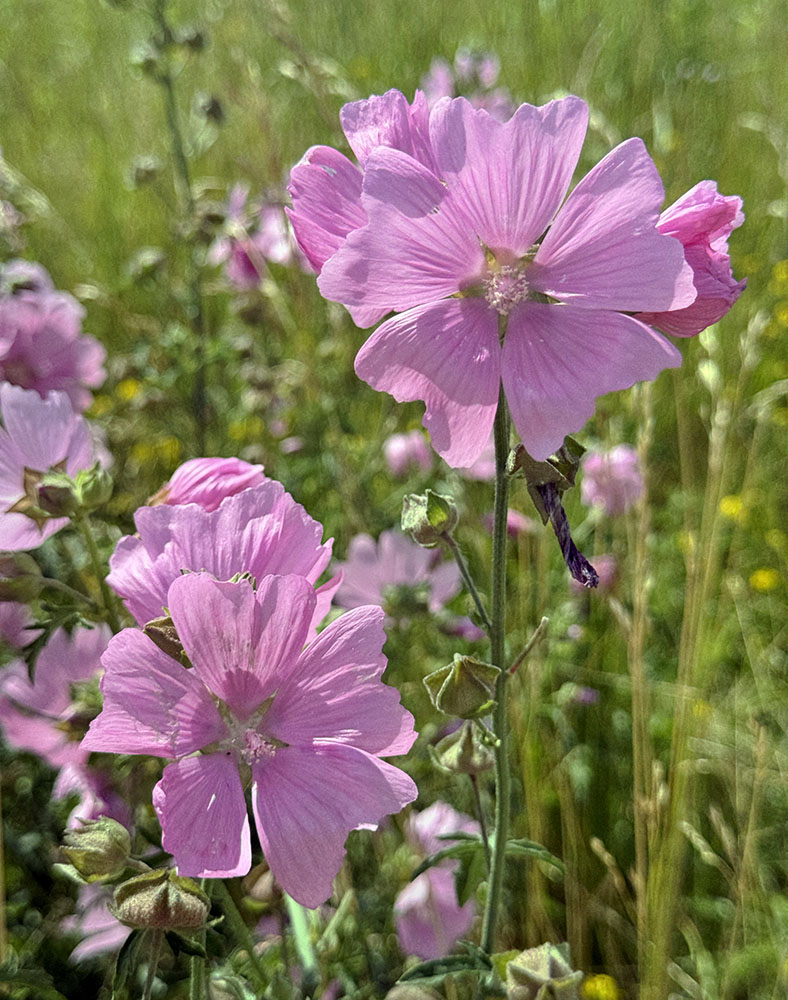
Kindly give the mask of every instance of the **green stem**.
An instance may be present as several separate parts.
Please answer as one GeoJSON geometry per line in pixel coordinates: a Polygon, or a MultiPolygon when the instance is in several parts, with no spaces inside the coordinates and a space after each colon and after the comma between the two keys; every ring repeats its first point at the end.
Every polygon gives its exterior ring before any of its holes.
{"type": "Polygon", "coordinates": [[[43,577],[43,586],[48,589],[58,590],[74,599],[84,603],[96,611],[98,607],[97,603],[89,596],[71,587],[67,584],[55,578],[47,577],[43,577]]]}
{"type": "Polygon", "coordinates": [[[148,930],[150,937],[150,952],[148,969],[146,979],[142,996],[142,1000],[150,1000],[154,981],[160,958],[164,936],[164,931],[160,929],[148,930]]]}
{"type": "Polygon", "coordinates": [[[506,668],[506,557],[508,494],[509,483],[506,467],[509,450],[509,417],[504,391],[501,385],[494,429],[496,469],[493,541],[491,647],[491,660],[501,671],[496,682],[496,699],[493,726],[497,742],[495,753],[496,804],[495,811],[495,836],[488,892],[482,926],[482,947],[489,955],[494,951],[495,932],[502,895],[506,845],[508,837],[510,802],[510,778],[508,756],[507,682],[509,674],[506,668]]]}
{"type": "Polygon", "coordinates": [[[8,938],[6,908],[6,894],[4,848],[4,830],[2,812],[2,772],[0,772],[0,964],[4,964],[8,957],[8,938]]]}
{"type": "MultiPolygon", "coordinates": [[[[192,955],[190,961],[189,1000],[207,1000],[206,959],[200,955],[192,955]]],[[[210,895],[210,884],[208,879],[202,878],[199,883],[201,890],[210,895]]],[[[199,932],[197,940],[200,945],[205,946],[206,932],[204,926],[199,932]]]]}
{"type": "Polygon", "coordinates": [[[268,985],[267,978],[256,953],[254,940],[248,927],[243,919],[231,894],[223,879],[215,879],[214,884],[214,894],[226,918],[229,927],[239,947],[243,948],[247,955],[249,965],[251,966],[258,984],[264,988],[268,985]]]}
{"type": "Polygon", "coordinates": [[[443,540],[449,548],[458,566],[463,581],[469,593],[473,600],[485,630],[490,635],[492,627],[488,614],[468,569],[467,563],[458,545],[451,535],[445,533],[443,540]]]}
{"type": "Polygon", "coordinates": [[[468,776],[471,783],[474,797],[475,809],[476,816],[479,823],[480,830],[484,851],[486,868],[489,876],[492,862],[491,851],[485,821],[477,775],[470,772],[468,776]]]}
{"type": "Polygon", "coordinates": [[[287,893],[283,893],[284,899],[294,939],[299,962],[302,969],[302,983],[301,990],[303,996],[311,996],[320,982],[320,974],[318,962],[314,950],[306,912],[303,906],[290,897],[287,893]]]}
{"type": "Polygon", "coordinates": [[[115,598],[106,581],[106,573],[93,534],[89,518],[84,514],[74,518],[73,522],[79,529],[84,540],[89,556],[92,568],[100,589],[105,617],[113,632],[117,634],[123,629],[116,608],[115,598]]]}

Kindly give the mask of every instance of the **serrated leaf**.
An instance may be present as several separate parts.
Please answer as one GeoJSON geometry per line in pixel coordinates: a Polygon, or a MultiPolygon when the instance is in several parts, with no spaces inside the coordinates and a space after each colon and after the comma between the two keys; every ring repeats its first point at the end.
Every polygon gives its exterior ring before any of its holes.
{"type": "Polygon", "coordinates": [[[508,840],[506,847],[506,852],[507,856],[532,857],[544,862],[550,864],[563,873],[565,872],[565,864],[542,845],[524,838],[508,840]]]}

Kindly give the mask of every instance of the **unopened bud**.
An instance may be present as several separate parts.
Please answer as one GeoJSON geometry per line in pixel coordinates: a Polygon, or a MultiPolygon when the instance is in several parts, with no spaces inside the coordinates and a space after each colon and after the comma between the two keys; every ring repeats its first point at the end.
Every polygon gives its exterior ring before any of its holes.
{"type": "Polygon", "coordinates": [[[0,602],[11,601],[22,603],[28,603],[38,597],[44,582],[39,566],[29,554],[24,552],[0,553],[0,602]]]}
{"type": "Polygon", "coordinates": [[[494,767],[494,757],[491,748],[483,742],[479,728],[467,720],[461,727],[443,738],[435,747],[430,747],[430,755],[435,763],[440,769],[454,773],[477,775],[494,767]]]}
{"type": "Polygon", "coordinates": [[[36,491],[36,502],[40,510],[53,517],[67,517],[76,512],[79,506],[79,502],[76,494],[74,481],[64,473],[48,473],[41,480],[36,491]]]}
{"type": "Polygon", "coordinates": [[[153,641],[156,646],[166,654],[183,665],[189,665],[182,645],[171,617],[167,615],[152,620],[143,627],[144,633],[153,641]]]}
{"type": "Polygon", "coordinates": [[[403,532],[409,533],[417,543],[425,547],[434,547],[446,536],[452,533],[458,522],[458,513],[452,497],[440,495],[428,489],[424,495],[415,494],[407,495],[403,500],[401,523],[403,532]]]}
{"type": "Polygon", "coordinates": [[[64,837],[63,852],[79,875],[87,882],[108,881],[119,877],[127,866],[131,845],[129,833],[121,824],[112,819],[103,816],[96,820],[84,822],[80,828],[67,831],[64,837]]]}
{"type": "Polygon", "coordinates": [[[111,498],[113,490],[113,480],[109,473],[97,463],[90,469],[82,470],[78,472],[75,480],[77,496],[80,506],[86,511],[90,511],[102,506],[111,498]]]}
{"type": "Polygon", "coordinates": [[[547,943],[540,946],[523,951],[508,963],[506,967],[507,1000],[541,1000],[548,997],[557,1000],[579,1000],[579,987],[583,977],[583,972],[573,971],[569,962],[569,952],[568,945],[557,946],[547,943]]]}
{"type": "Polygon", "coordinates": [[[111,911],[119,921],[133,928],[189,931],[201,928],[205,924],[210,908],[210,903],[207,896],[192,879],[179,876],[171,869],[159,869],[136,876],[121,884],[115,891],[111,911]]]}
{"type": "Polygon", "coordinates": [[[474,718],[488,713],[494,702],[495,688],[500,669],[494,665],[480,661],[472,657],[455,654],[452,663],[432,672],[423,679],[433,703],[439,710],[447,714],[466,719],[474,718]]]}

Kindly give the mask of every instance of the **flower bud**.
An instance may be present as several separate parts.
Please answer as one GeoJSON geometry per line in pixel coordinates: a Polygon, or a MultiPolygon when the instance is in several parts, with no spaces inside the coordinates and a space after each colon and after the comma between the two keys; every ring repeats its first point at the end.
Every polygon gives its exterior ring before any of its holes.
{"type": "Polygon", "coordinates": [[[447,714],[466,719],[474,718],[488,713],[494,703],[495,687],[500,671],[498,667],[478,660],[472,657],[455,654],[453,662],[432,672],[423,679],[433,703],[439,710],[447,714]]]}
{"type": "Polygon", "coordinates": [[[37,506],[44,512],[53,517],[67,517],[76,512],[79,506],[79,502],[77,497],[73,480],[64,473],[48,473],[41,480],[36,491],[37,506]]]}
{"type": "Polygon", "coordinates": [[[109,473],[97,463],[90,469],[86,469],[78,472],[75,480],[77,496],[80,506],[86,511],[90,511],[102,506],[111,498],[113,490],[113,481],[109,473]]]}
{"type": "Polygon", "coordinates": [[[463,773],[475,776],[494,767],[494,757],[491,749],[482,742],[480,730],[467,720],[461,727],[440,740],[436,746],[430,748],[430,754],[434,762],[440,769],[454,773],[463,773]]]}
{"type": "Polygon", "coordinates": [[[83,825],[79,828],[67,831],[64,837],[63,852],[79,875],[87,882],[100,882],[118,878],[127,866],[131,845],[129,833],[119,822],[101,815],[97,820],[83,821],[83,825]]]}
{"type": "Polygon", "coordinates": [[[188,663],[184,650],[171,617],[167,615],[152,620],[143,626],[143,631],[154,643],[163,652],[175,660],[185,665],[188,663]]]}
{"type": "Polygon", "coordinates": [[[458,513],[452,497],[438,494],[428,489],[424,495],[410,494],[403,499],[401,522],[402,531],[410,534],[417,543],[425,547],[434,547],[447,535],[452,533],[458,522],[458,513]]]}
{"type": "Polygon", "coordinates": [[[525,950],[510,961],[506,967],[506,983],[508,1000],[576,1000],[580,1000],[579,987],[584,974],[579,971],[573,971],[568,959],[569,948],[566,944],[557,946],[546,943],[541,946],[525,950]]]}
{"type": "Polygon", "coordinates": [[[43,585],[43,578],[39,567],[35,560],[26,551],[0,554],[0,602],[11,601],[22,603],[28,603],[38,597],[43,585]]]}
{"type": "Polygon", "coordinates": [[[136,876],[121,884],[115,891],[111,911],[119,921],[133,928],[189,931],[204,927],[210,908],[210,903],[207,896],[192,879],[179,876],[171,869],[159,869],[136,876]]]}

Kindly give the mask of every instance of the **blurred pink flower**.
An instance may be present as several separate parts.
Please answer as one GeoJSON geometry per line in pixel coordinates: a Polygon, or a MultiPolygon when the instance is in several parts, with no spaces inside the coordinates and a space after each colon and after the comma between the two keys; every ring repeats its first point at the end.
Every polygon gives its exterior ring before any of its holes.
{"type": "MultiPolygon", "coordinates": [[[[515,538],[522,534],[534,534],[542,527],[532,518],[526,516],[516,510],[509,508],[507,512],[507,531],[510,537],[515,538]]],[[[490,513],[484,516],[484,524],[488,531],[492,532],[494,525],[494,514],[490,513]]]]}
{"type": "Polygon", "coordinates": [[[132,817],[130,808],[114,787],[108,774],[96,767],[90,766],[86,763],[66,763],[60,770],[53,788],[52,797],[56,800],[77,794],[80,798],[67,819],[66,828],[79,828],[82,822],[97,819],[101,816],[109,817],[127,827],[131,825],[132,817]]]}
{"type": "MultiPolygon", "coordinates": [[[[596,588],[600,594],[611,591],[616,581],[618,572],[618,564],[616,558],[610,554],[593,555],[593,565],[598,577],[596,588]]],[[[588,589],[580,581],[570,577],[569,584],[570,591],[574,594],[579,595],[588,593],[588,589]]]]}
{"type": "Polygon", "coordinates": [[[96,677],[101,669],[100,657],[109,642],[110,632],[104,625],[92,629],[79,629],[70,636],[62,629],[56,630],[38,656],[33,683],[29,680],[27,664],[19,660],[12,661],[0,673],[0,728],[7,744],[35,754],[56,768],[69,763],[80,763],[87,760],[87,754],[76,741],[81,735],[78,728],[71,732],[68,727],[80,710],[73,700],[72,685],[96,677]]]}
{"type": "Polygon", "coordinates": [[[338,563],[337,568],[343,571],[343,579],[336,595],[336,602],[347,609],[369,604],[384,606],[391,605],[393,596],[396,604],[397,591],[408,588],[411,592],[424,586],[426,607],[435,614],[460,590],[459,569],[454,561],[435,564],[436,551],[423,548],[397,530],[382,531],[377,544],[368,534],[357,534],[350,542],[347,561],[338,563]]]}
{"type": "MultiPolygon", "coordinates": [[[[425,960],[440,958],[448,954],[456,941],[469,932],[474,919],[475,905],[471,899],[460,908],[454,884],[454,873],[459,863],[455,860],[446,860],[422,873],[399,893],[394,903],[394,915],[400,947],[405,954],[414,955],[425,960]]],[[[421,856],[428,856],[452,844],[450,839],[437,839],[442,835],[454,833],[479,833],[479,824],[469,817],[459,813],[446,803],[438,802],[419,813],[411,813],[407,826],[407,837],[421,856]]]]}
{"type": "Polygon", "coordinates": [[[149,501],[149,505],[165,504],[172,505],[195,503],[207,511],[214,511],[224,498],[265,482],[262,465],[253,465],[238,458],[195,458],[182,463],[171,477],[149,501]]]}
{"type": "Polygon", "coordinates": [[[386,463],[391,473],[399,477],[407,475],[412,468],[428,471],[433,467],[433,454],[421,431],[416,430],[403,433],[397,433],[389,436],[383,444],[383,452],[386,463]]]}
{"type": "Polygon", "coordinates": [[[475,461],[468,466],[457,467],[457,471],[464,479],[479,480],[491,480],[495,475],[495,448],[492,436],[475,461]]]}
{"type": "Polygon", "coordinates": [[[3,424],[0,432],[0,550],[12,551],[33,549],[69,522],[67,518],[50,518],[39,524],[13,507],[35,499],[35,491],[43,475],[50,471],[65,471],[70,477],[94,464],[95,450],[89,427],[84,418],[74,412],[68,396],[64,392],[52,391],[43,400],[37,392],[6,383],[0,386],[0,408],[3,424]]]}
{"type": "Polygon", "coordinates": [[[33,619],[29,606],[13,601],[2,601],[0,605],[0,641],[12,649],[20,650],[31,642],[40,634],[40,630],[30,628],[33,619]]]}
{"type": "Polygon", "coordinates": [[[443,97],[453,98],[461,93],[467,98],[473,107],[483,109],[500,121],[505,121],[513,114],[515,107],[510,94],[505,88],[496,88],[500,67],[499,59],[494,53],[465,48],[459,48],[455,56],[453,71],[446,59],[438,57],[432,60],[429,72],[421,79],[421,87],[425,94],[430,107],[443,97]]]}
{"type": "Polygon", "coordinates": [[[76,963],[86,961],[99,956],[117,951],[131,933],[131,928],[120,923],[110,912],[109,905],[112,900],[112,890],[108,887],[97,883],[80,887],[74,914],[63,919],[60,926],[63,933],[78,935],[81,939],[71,953],[70,960],[76,963]]]}
{"type": "MultiPolygon", "coordinates": [[[[439,101],[417,133],[425,142],[417,153],[381,144],[380,135],[393,130],[397,99],[390,94],[366,102],[387,115],[366,138],[362,175],[356,171],[354,196],[348,183],[338,190],[339,168],[322,188],[313,181],[309,193],[324,211],[347,222],[327,251],[318,283],[324,297],[347,305],[358,324],[369,325],[390,310],[400,314],[381,324],[356,357],[356,373],[376,389],[389,392],[399,401],[424,400],[433,446],[451,466],[471,466],[488,443],[502,381],[514,424],[531,456],[543,461],[592,416],[596,397],[681,365],[681,353],[659,334],[630,316],[631,312],[675,310],[690,305],[697,295],[680,241],[657,232],[656,225],[665,190],[641,139],[628,139],[607,155],[564,199],[577,163],[587,125],[588,109],[582,100],[571,96],[539,108],[523,104],[505,124],[461,99],[439,101]],[[349,203],[362,208],[352,219],[346,209],[349,203]],[[505,340],[500,342],[502,320],[506,322],[505,340]]],[[[295,193],[296,212],[317,216],[295,193]]],[[[327,152],[320,162],[333,166],[327,152]]]]}
{"type": "Polygon", "coordinates": [[[621,514],[632,508],[643,494],[644,484],[640,470],[637,452],[629,445],[623,444],[615,447],[608,452],[590,452],[585,455],[582,462],[583,477],[581,485],[581,495],[583,503],[599,507],[609,516],[621,514]]]}
{"type": "Polygon", "coordinates": [[[52,390],[61,390],[67,393],[75,409],[85,410],[92,401],[91,389],[101,385],[105,377],[103,365],[107,353],[96,339],[82,333],[83,308],[70,294],[53,290],[48,274],[40,266],[24,261],[13,261],[3,267],[0,276],[0,287],[11,290],[10,294],[0,293],[0,379],[36,392],[42,397],[52,390]]]}
{"type": "Polygon", "coordinates": [[[660,232],[678,239],[684,248],[686,262],[692,267],[697,297],[691,305],[670,311],[638,314],[636,318],[674,336],[685,337],[694,335],[716,322],[730,310],[746,285],[746,279],[736,283],[733,277],[728,250],[728,239],[732,231],[743,223],[742,201],[740,197],[719,195],[715,181],[701,181],[661,214],[657,226],[660,232]]]}
{"type": "MultiPolygon", "coordinates": [[[[142,507],[134,514],[138,535],[122,537],[110,561],[111,571],[107,579],[139,624],[143,625],[162,614],[170,585],[186,570],[194,572],[205,570],[220,580],[227,580],[239,573],[250,573],[259,583],[264,576],[274,573],[296,573],[315,583],[330,561],[333,541],[321,543],[323,528],[274,480],[268,480],[224,499],[215,510],[207,511],[196,505],[142,507]]],[[[340,579],[336,578],[318,588],[318,615],[326,614],[340,579]]]]}
{"type": "Polygon", "coordinates": [[[251,842],[243,787],[250,784],[257,833],[267,862],[280,886],[302,905],[314,907],[327,900],[344,855],[344,841],[351,830],[376,824],[385,815],[396,812],[416,797],[417,789],[409,777],[380,758],[405,753],[415,740],[412,716],[400,706],[398,692],[380,681],[385,667],[381,609],[364,607],[338,618],[304,649],[315,613],[316,594],[310,582],[298,576],[266,576],[255,591],[248,582],[218,582],[203,572],[177,578],[165,599],[192,667],[187,670],[136,629],[126,629],[112,640],[104,656],[103,709],[83,741],[83,749],[173,758],[154,791],[154,804],[162,825],[164,849],[173,854],[180,874],[198,877],[243,876],[251,867],[251,842]]]}

